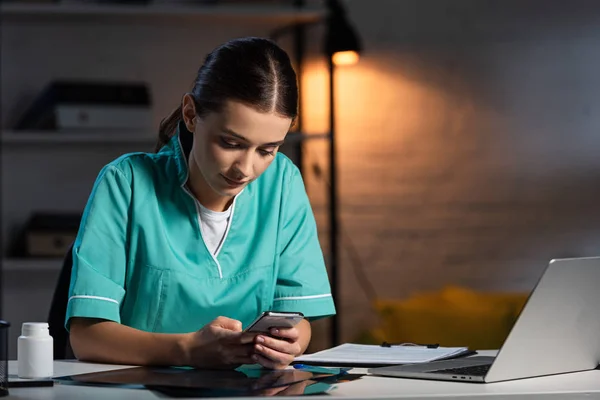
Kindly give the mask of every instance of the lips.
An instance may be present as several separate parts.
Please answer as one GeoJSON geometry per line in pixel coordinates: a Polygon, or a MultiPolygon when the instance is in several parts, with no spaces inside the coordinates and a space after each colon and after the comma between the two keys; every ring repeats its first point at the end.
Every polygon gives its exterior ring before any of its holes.
{"type": "Polygon", "coordinates": [[[227,184],[232,187],[238,187],[243,185],[247,183],[249,181],[244,181],[234,180],[224,175],[221,175],[227,184]]]}

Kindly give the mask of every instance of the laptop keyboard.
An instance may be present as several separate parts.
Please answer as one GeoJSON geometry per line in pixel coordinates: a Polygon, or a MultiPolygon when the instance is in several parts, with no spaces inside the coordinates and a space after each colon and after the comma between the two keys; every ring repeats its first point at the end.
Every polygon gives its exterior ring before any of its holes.
{"type": "Polygon", "coordinates": [[[464,367],[443,369],[442,370],[428,371],[431,372],[447,374],[463,375],[472,376],[483,376],[487,373],[491,366],[491,364],[487,364],[485,365],[480,365],[464,367]]]}

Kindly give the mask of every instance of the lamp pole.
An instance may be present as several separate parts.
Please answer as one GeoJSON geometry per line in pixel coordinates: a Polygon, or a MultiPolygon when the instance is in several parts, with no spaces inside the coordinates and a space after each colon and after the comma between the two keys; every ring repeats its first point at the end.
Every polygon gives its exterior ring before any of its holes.
{"type": "MultiPolygon", "coordinates": [[[[302,77],[303,71],[303,63],[305,51],[305,28],[303,24],[298,24],[293,28],[294,34],[293,33],[294,41],[294,50],[296,61],[296,73],[298,77],[302,77]]],[[[301,82],[299,79],[298,84],[299,88],[298,93],[298,108],[299,110],[296,125],[297,131],[303,134],[303,122],[302,93],[301,82]]],[[[295,149],[296,162],[301,174],[304,170],[303,151],[303,141],[298,141],[295,149]]],[[[305,0],[294,0],[294,6],[300,11],[305,4],[305,0]]]]}
{"type": "Polygon", "coordinates": [[[336,151],[335,116],[334,74],[335,68],[331,54],[327,56],[328,61],[329,81],[329,133],[330,137],[329,156],[329,187],[330,189],[329,196],[330,253],[330,266],[332,285],[332,294],[336,307],[336,313],[332,319],[331,338],[332,346],[338,345],[340,339],[339,334],[340,290],[338,263],[339,248],[338,243],[338,208],[336,151]]]}
{"type": "MultiPolygon", "coordinates": [[[[329,133],[330,137],[329,156],[329,200],[330,256],[329,262],[331,278],[332,294],[336,307],[336,314],[332,317],[331,340],[333,347],[340,342],[341,286],[339,280],[341,275],[339,269],[339,240],[338,229],[339,225],[338,204],[337,177],[335,92],[335,63],[333,58],[334,54],[354,53],[356,63],[361,47],[360,42],[353,28],[349,23],[345,15],[345,11],[340,0],[326,0],[328,11],[325,41],[325,53],[327,57],[329,77],[329,133]]],[[[337,63],[342,60],[338,56],[337,63]]]]}

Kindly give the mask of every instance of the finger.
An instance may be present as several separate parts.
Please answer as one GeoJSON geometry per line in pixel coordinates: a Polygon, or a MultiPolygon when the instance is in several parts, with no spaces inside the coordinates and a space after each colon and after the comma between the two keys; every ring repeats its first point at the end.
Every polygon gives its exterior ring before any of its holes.
{"type": "Polygon", "coordinates": [[[258,335],[257,333],[243,333],[240,338],[240,343],[242,344],[253,343],[258,335]]]}
{"type": "Polygon", "coordinates": [[[260,345],[263,345],[278,352],[285,353],[294,356],[299,354],[301,350],[299,345],[297,341],[293,342],[288,341],[262,335],[258,335],[255,342],[260,345]]]}
{"type": "Polygon", "coordinates": [[[254,363],[252,356],[255,352],[253,345],[249,344],[245,345],[233,345],[227,349],[225,357],[228,364],[250,364],[254,363]]]}
{"type": "Polygon", "coordinates": [[[252,357],[253,361],[268,369],[284,369],[287,365],[282,364],[274,361],[260,354],[254,354],[252,357]]]}
{"type": "Polygon", "coordinates": [[[292,328],[272,328],[270,332],[272,334],[271,335],[282,338],[287,339],[291,341],[296,341],[298,340],[300,335],[298,330],[294,327],[292,328]]]}
{"type": "Polygon", "coordinates": [[[241,344],[241,340],[242,334],[238,332],[216,325],[211,325],[210,330],[213,336],[223,343],[230,345],[236,345],[241,344]]]}
{"type": "Polygon", "coordinates": [[[254,344],[247,344],[243,345],[234,345],[230,346],[229,352],[232,356],[237,357],[251,357],[254,353],[255,355],[255,349],[253,345],[254,344]]]}
{"type": "Polygon", "coordinates": [[[241,321],[222,316],[220,316],[211,322],[211,325],[220,327],[224,329],[231,330],[237,332],[241,332],[242,330],[242,325],[241,321]]]}
{"type": "Polygon", "coordinates": [[[256,344],[255,349],[256,355],[262,356],[272,361],[277,364],[280,364],[286,366],[290,364],[294,359],[294,355],[286,353],[275,350],[260,344],[256,344]]]}

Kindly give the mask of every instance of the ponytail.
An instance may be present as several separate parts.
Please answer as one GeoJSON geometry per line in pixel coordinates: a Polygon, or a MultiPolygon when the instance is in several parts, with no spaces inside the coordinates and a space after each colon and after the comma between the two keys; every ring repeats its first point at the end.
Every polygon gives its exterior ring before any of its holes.
{"type": "Polygon", "coordinates": [[[158,152],[162,147],[166,145],[175,134],[178,125],[181,120],[182,112],[182,106],[180,105],[179,107],[172,111],[170,115],[162,120],[159,127],[159,131],[157,143],[155,148],[155,152],[158,152]]]}

